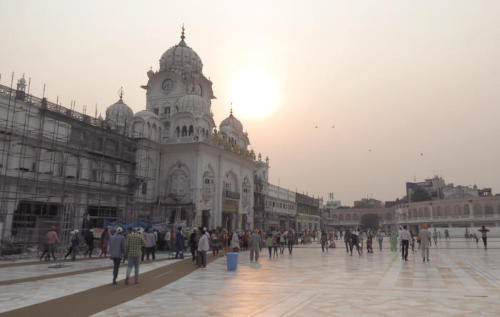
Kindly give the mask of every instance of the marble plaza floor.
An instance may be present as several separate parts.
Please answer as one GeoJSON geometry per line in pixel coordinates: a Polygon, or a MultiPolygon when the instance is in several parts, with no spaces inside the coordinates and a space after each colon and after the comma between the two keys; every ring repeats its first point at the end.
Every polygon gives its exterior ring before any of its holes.
{"type": "MultiPolygon", "coordinates": [[[[27,306],[83,291],[104,285],[109,284],[111,280],[111,269],[89,273],[77,274],[68,276],[36,281],[19,283],[8,285],[0,286],[0,313],[27,306]]],[[[0,279],[3,280],[17,279],[23,277],[22,270],[26,269],[26,276],[32,277],[36,272],[40,276],[46,275],[48,271],[55,270],[50,268],[48,263],[43,262],[39,264],[19,267],[0,268],[0,279]]],[[[93,267],[99,266],[105,267],[113,264],[109,259],[102,259],[103,260],[80,261],[69,264],[73,264],[60,270],[73,271],[86,265],[93,267]]],[[[143,264],[141,266],[141,274],[155,269],[161,267],[175,263],[180,260],[170,260],[168,261],[159,261],[143,264]]],[[[126,267],[120,268],[118,279],[125,278],[126,267]]]]}
{"type": "Polygon", "coordinates": [[[199,270],[162,288],[136,299],[101,312],[98,316],[300,316],[500,316],[500,241],[490,242],[491,249],[487,251],[476,247],[474,242],[453,241],[440,243],[440,248],[431,250],[431,262],[423,263],[419,253],[410,254],[409,261],[404,264],[398,254],[386,250],[372,254],[348,256],[343,248],[332,249],[323,255],[320,248],[301,248],[295,250],[293,256],[285,255],[275,259],[269,259],[264,249],[258,264],[250,263],[247,251],[240,254],[238,271],[226,272],[225,258],[221,258],[209,265],[206,270],[199,270]]]}
{"type": "MultiPolygon", "coordinates": [[[[490,249],[486,251],[472,242],[465,242],[462,238],[449,241],[440,240],[438,248],[431,248],[431,262],[423,263],[418,250],[410,254],[408,262],[402,262],[399,253],[391,253],[386,242],[383,252],[349,256],[338,240],[338,247],[322,254],[320,246],[315,244],[295,249],[293,255],[289,256],[287,251],[277,258],[269,259],[267,249],[263,249],[259,263],[250,263],[247,252],[240,253],[238,271],[227,272],[225,258],[220,258],[209,264],[206,269],[198,270],[165,286],[129,301],[102,311],[94,316],[399,316],[500,316],[500,240],[489,240],[490,249]]],[[[111,274],[108,270],[0,286],[0,313],[87,290],[110,283],[111,274]]],[[[23,277],[23,269],[27,276],[47,275],[46,264],[42,263],[28,266],[0,268],[0,281],[23,277]]],[[[175,259],[145,264],[140,268],[143,273],[175,263],[175,259]]],[[[75,262],[70,271],[89,266],[105,265],[107,260],[75,262]]],[[[125,270],[120,269],[121,279],[125,270]]],[[[184,265],[192,265],[190,260],[184,265]]]]}

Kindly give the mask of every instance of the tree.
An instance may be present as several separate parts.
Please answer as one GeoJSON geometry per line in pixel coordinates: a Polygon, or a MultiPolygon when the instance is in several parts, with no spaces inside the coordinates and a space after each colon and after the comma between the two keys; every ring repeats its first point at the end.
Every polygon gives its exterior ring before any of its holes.
{"type": "Polygon", "coordinates": [[[361,225],[364,230],[369,230],[367,229],[374,230],[378,230],[379,228],[380,218],[378,215],[374,214],[363,214],[361,218],[361,225]]]}
{"type": "Polygon", "coordinates": [[[411,202],[427,201],[432,199],[432,198],[428,192],[424,189],[421,187],[419,186],[412,190],[410,198],[411,198],[411,202]]]}

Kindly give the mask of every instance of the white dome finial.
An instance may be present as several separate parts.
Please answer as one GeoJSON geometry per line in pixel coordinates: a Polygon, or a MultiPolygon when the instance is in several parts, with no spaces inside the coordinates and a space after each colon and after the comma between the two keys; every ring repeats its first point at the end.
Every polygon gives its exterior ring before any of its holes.
{"type": "Polygon", "coordinates": [[[123,95],[124,93],[123,86],[121,86],[118,92],[118,94],[121,102],[122,100],[123,102],[123,95]]]}
{"type": "Polygon", "coordinates": [[[186,44],[184,40],[185,40],[185,28],[183,23],[182,27],[181,38],[180,36],[181,40],[181,43],[180,41],[179,45],[184,46],[186,46],[186,44]]]}

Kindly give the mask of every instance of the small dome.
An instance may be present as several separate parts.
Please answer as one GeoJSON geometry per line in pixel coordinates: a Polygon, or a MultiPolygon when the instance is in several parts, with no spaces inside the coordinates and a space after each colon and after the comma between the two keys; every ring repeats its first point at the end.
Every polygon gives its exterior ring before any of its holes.
{"type": "Polygon", "coordinates": [[[184,73],[185,72],[196,72],[201,73],[202,69],[202,62],[199,56],[194,50],[187,46],[184,40],[185,39],[184,32],[184,26],[182,30],[181,40],[178,44],[170,48],[161,56],[160,61],[160,71],[171,71],[184,73]]]}
{"type": "Polygon", "coordinates": [[[238,132],[243,133],[243,126],[241,122],[233,116],[232,112],[231,110],[230,116],[223,120],[220,125],[220,127],[221,131],[223,127],[229,127],[238,132]]]}
{"type": "Polygon", "coordinates": [[[135,114],[134,118],[140,118],[144,120],[144,121],[155,120],[159,120],[159,117],[154,113],[148,110],[141,110],[135,114]]]}
{"type": "Polygon", "coordinates": [[[178,100],[178,105],[179,111],[184,112],[210,113],[209,112],[209,107],[207,103],[201,96],[195,95],[185,95],[178,100]]]}
{"type": "Polygon", "coordinates": [[[107,108],[106,113],[106,121],[110,121],[115,123],[120,126],[124,126],[128,121],[133,118],[133,112],[131,108],[123,102],[122,98],[120,98],[117,102],[107,108]]]}

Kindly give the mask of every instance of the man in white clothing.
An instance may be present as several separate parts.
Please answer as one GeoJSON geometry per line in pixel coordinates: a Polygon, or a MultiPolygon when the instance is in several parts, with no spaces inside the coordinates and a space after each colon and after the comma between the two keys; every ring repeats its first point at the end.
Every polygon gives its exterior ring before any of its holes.
{"type": "Polygon", "coordinates": [[[209,245],[209,239],[210,241],[209,235],[206,230],[206,228],[202,228],[202,234],[199,241],[198,246],[198,254],[200,257],[199,267],[201,267],[205,268],[206,266],[206,254],[209,250],[210,246],[209,245]]]}
{"type": "Polygon", "coordinates": [[[399,233],[399,238],[401,242],[402,259],[405,261],[408,261],[408,254],[409,242],[411,238],[411,236],[409,232],[407,231],[407,227],[408,226],[404,225],[402,230],[399,233]]]}

